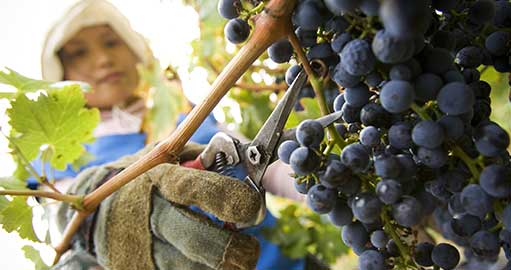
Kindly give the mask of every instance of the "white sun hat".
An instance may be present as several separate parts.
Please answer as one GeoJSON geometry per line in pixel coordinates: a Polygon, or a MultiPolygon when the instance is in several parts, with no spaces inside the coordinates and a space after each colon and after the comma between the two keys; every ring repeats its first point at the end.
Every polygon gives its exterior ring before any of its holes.
{"type": "Polygon", "coordinates": [[[63,68],[57,53],[62,47],[69,40],[84,27],[106,24],[110,26],[126,43],[130,48],[138,57],[145,66],[153,60],[153,56],[149,47],[143,36],[137,32],[133,30],[127,18],[114,6],[109,2],[105,0],[83,0],[72,6],[54,25],[49,31],[44,42],[41,57],[41,63],[42,79],[49,81],[59,81],[63,80],[63,68]]]}

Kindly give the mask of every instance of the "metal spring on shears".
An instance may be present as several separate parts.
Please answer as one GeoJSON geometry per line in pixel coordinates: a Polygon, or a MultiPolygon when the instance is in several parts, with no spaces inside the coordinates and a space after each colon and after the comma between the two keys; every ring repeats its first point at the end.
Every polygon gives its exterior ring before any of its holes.
{"type": "Polygon", "coordinates": [[[226,154],[222,152],[219,152],[215,154],[215,171],[218,173],[226,176],[235,177],[234,171],[232,166],[228,165],[226,154]]]}

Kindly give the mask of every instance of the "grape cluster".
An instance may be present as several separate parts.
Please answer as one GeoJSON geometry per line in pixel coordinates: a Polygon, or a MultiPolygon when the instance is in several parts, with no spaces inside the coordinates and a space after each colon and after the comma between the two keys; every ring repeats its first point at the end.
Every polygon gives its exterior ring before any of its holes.
{"type": "MultiPolygon", "coordinates": [[[[323,80],[324,92],[331,110],[342,112],[342,119],[334,124],[336,135],[329,128],[327,137],[323,127],[315,120],[306,120],[296,128],[296,139],[282,143],[278,152],[279,158],[294,170],[297,190],[307,196],[307,203],[312,210],[328,216],[333,224],[342,227],[342,239],[359,257],[359,269],[454,269],[460,262],[460,247],[469,263],[492,264],[502,250],[511,261],[511,159],[507,150],[510,143],[508,132],[491,120],[491,85],[481,79],[481,72],[490,66],[500,73],[511,72],[511,3],[507,1],[477,0],[302,0],[297,2],[292,18],[294,30],[309,60],[322,62],[330,70],[323,80]],[[443,243],[433,244],[424,227],[430,226],[457,245],[443,243]]],[[[293,49],[287,40],[279,40],[268,49],[268,55],[274,62],[283,63],[293,58],[293,49]]],[[[302,67],[293,64],[286,73],[285,80],[290,85],[302,67]]],[[[302,96],[314,97],[312,86],[308,84],[302,91],[302,96]]],[[[237,3],[231,0],[222,3],[237,3]]]]}

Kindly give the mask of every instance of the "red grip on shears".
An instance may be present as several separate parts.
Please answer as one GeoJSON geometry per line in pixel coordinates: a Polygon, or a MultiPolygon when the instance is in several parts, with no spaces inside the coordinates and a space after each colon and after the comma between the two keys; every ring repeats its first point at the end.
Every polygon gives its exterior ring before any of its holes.
{"type": "Polygon", "coordinates": [[[201,161],[201,159],[199,155],[195,160],[191,160],[183,162],[180,165],[184,167],[197,169],[200,170],[206,170],[203,165],[201,161]]]}

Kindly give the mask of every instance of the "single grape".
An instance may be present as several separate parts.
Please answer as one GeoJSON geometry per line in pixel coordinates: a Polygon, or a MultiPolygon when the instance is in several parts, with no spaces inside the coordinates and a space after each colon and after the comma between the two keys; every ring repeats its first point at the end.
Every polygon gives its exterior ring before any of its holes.
{"type": "Polygon", "coordinates": [[[328,164],[324,172],[320,177],[321,183],[328,188],[336,188],[340,186],[351,178],[351,171],[339,160],[331,160],[328,164]]]}
{"type": "Polygon", "coordinates": [[[341,110],[342,112],[342,116],[343,120],[347,123],[352,123],[361,121],[360,120],[360,108],[354,107],[346,103],[345,103],[342,108],[341,110]]]}
{"type": "Polygon", "coordinates": [[[489,259],[494,258],[499,255],[500,248],[498,236],[496,234],[483,230],[482,230],[475,233],[470,239],[470,246],[472,251],[478,256],[482,258],[487,258],[489,259]]]}
{"type": "Polygon", "coordinates": [[[277,63],[284,63],[289,61],[293,53],[293,49],[290,42],[286,39],[281,39],[272,44],[268,49],[268,55],[272,61],[276,62],[277,63]]]}
{"type": "Polygon", "coordinates": [[[480,73],[477,69],[465,68],[462,72],[463,75],[466,83],[469,84],[479,81],[480,77],[480,73]]]}
{"type": "Polygon", "coordinates": [[[369,240],[369,236],[366,230],[363,225],[359,222],[357,221],[342,227],[342,239],[344,243],[348,246],[353,248],[357,247],[361,247],[365,245],[369,240]]]}
{"type": "Polygon", "coordinates": [[[438,124],[440,124],[445,132],[446,138],[456,140],[463,136],[465,128],[463,122],[459,117],[450,115],[444,115],[438,120],[438,124]]]}
{"type": "Polygon", "coordinates": [[[495,5],[495,1],[489,0],[479,0],[474,2],[474,3],[470,8],[468,14],[468,19],[473,22],[477,24],[482,24],[486,23],[490,21],[495,17],[496,11],[495,5]]]}
{"type": "Polygon", "coordinates": [[[294,11],[293,20],[294,24],[300,27],[305,30],[315,30],[325,22],[325,16],[323,16],[321,9],[318,3],[314,1],[303,1],[298,4],[294,11]]]}
{"type": "Polygon", "coordinates": [[[295,34],[296,34],[299,40],[301,46],[306,47],[310,47],[314,46],[317,42],[317,32],[314,28],[314,30],[308,30],[301,27],[297,27],[296,31],[295,29],[295,34]]]}
{"type": "Polygon", "coordinates": [[[329,9],[332,14],[337,15],[341,15],[346,12],[350,12],[355,10],[356,9],[357,9],[361,2],[361,0],[324,0],[325,6],[329,9]]]}
{"type": "Polygon", "coordinates": [[[405,111],[409,109],[414,100],[414,91],[413,87],[409,82],[403,81],[390,81],[384,85],[380,93],[380,101],[383,107],[388,111],[392,113],[400,113],[405,111]]]}
{"type": "Polygon", "coordinates": [[[278,153],[277,153],[280,160],[287,164],[289,164],[289,160],[291,155],[293,151],[297,149],[300,145],[296,142],[292,140],[287,140],[282,143],[281,144],[278,149],[278,153]]]}
{"type": "Polygon", "coordinates": [[[388,137],[390,145],[399,149],[406,149],[411,147],[412,145],[412,139],[411,135],[412,127],[407,123],[403,122],[399,122],[391,126],[388,132],[388,137]]]}
{"type": "Polygon", "coordinates": [[[392,213],[395,220],[399,225],[406,227],[411,227],[420,223],[422,217],[421,206],[418,200],[411,196],[403,196],[402,201],[399,202],[392,205],[392,213]]]}
{"type": "Polygon", "coordinates": [[[413,56],[415,49],[415,45],[413,39],[400,39],[393,36],[384,30],[379,30],[373,39],[372,44],[372,50],[376,58],[382,62],[391,64],[396,63],[404,62],[408,60],[413,56]]]}
{"type": "Polygon", "coordinates": [[[388,31],[392,35],[401,38],[401,39],[410,38],[416,35],[421,35],[425,33],[428,28],[432,17],[431,12],[428,6],[429,1],[423,0],[407,1],[409,0],[389,0],[382,2],[380,10],[380,18],[384,25],[386,31],[388,31]]]}
{"type": "Polygon", "coordinates": [[[486,48],[492,55],[497,56],[503,56],[509,51],[510,47],[509,45],[511,41],[511,34],[507,32],[501,31],[496,31],[491,34],[486,38],[485,42],[485,46],[486,48]]]}
{"type": "Polygon", "coordinates": [[[294,172],[300,175],[306,175],[316,170],[320,162],[319,156],[311,149],[307,147],[300,147],[295,150],[292,153],[289,160],[289,163],[294,172]]]}
{"type": "Polygon", "coordinates": [[[305,120],[301,122],[298,126],[296,130],[296,137],[298,141],[302,146],[306,146],[314,148],[318,148],[320,144],[324,137],[324,129],[322,125],[317,120],[305,120]]]}
{"type": "Polygon", "coordinates": [[[462,67],[469,68],[475,68],[482,64],[483,58],[481,48],[473,46],[469,46],[462,49],[456,54],[455,62],[462,66],[462,67]]]}
{"type": "Polygon", "coordinates": [[[415,125],[412,131],[412,140],[416,145],[428,148],[436,148],[440,146],[443,142],[445,137],[444,130],[441,125],[434,121],[430,120],[423,120],[415,125]]]}
{"type": "Polygon", "coordinates": [[[438,93],[443,85],[443,82],[441,77],[435,74],[431,73],[425,73],[418,76],[415,81],[415,96],[416,100],[425,102],[431,100],[435,100],[438,93]]]}
{"type": "Polygon", "coordinates": [[[459,82],[451,82],[442,87],[437,97],[438,105],[441,111],[447,114],[455,115],[459,115],[468,112],[472,107],[475,101],[474,93],[466,84],[459,82]]]}
{"type": "Polygon", "coordinates": [[[448,153],[442,148],[441,147],[432,149],[423,147],[419,147],[417,153],[417,158],[426,166],[435,169],[440,168],[447,163],[448,157],[448,153]]]}
{"type": "Polygon", "coordinates": [[[237,18],[229,20],[224,29],[224,34],[228,41],[232,43],[237,44],[244,42],[248,37],[250,33],[250,28],[249,24],[245,21],[241,19],[237,18]]]}
{"type": "Polygon", "coordinates": [[[492,211],[492,199],[479,185],[475,184],[470,184],[465,187],[461,193],[461,200],[467,213],[468,213],[481,218],[484,218],[486,214],[492,211]]]}
{"type": "Polygon", "coordinates": [[[480,125],[477,129],[474,137],[477,150],[483,155],[493,157],[497,156],[506,150],[510,143],[510,139],[508,133],[497,124],[492,122],[482,125],[480,125]]]}
{"type": "Polygon", "coordinates": [[[328,214],[329,218],[332,223],[333,224],[337,226],[344,226],[349,224],[352,223],[353,215],[353,214],[350,207],[349,208],[346,202],[338,198],[333,208],[328,214]]]}
{"type": "Polygon", "coordinates": [[[365,105],[369,102],[369,99],[372,94],[369,90],[369,89],[365,83],[360,83],[353,87],[347,87],[344,92],[344,97],[347,103],[352,106],[355,107],[361,107],[365,105]]]}
{"type": "Polygon", "coordinates": [[[382,83],[383,79],[381,75],[378,72],[374,71],[373,71],[366,76],[365,79],[366,84],[371,87],[376,87],[380,85],[382,83]]]}
{"type": "Polygon", "coordinates": [[[352,178],[341,185],[338,189],[339,192],[346,196],[352,196],[356,194],[360,191],[362,183],[360,179],[360,178],[355,175],[352,175],[352,178]]]}
{"type": "Polygon", "coordinates": [[[376,59],[373,53],[369,44],[364,40],[358,39],[354,39],[346,44],[340,54],[342,60],[340,64],[346,71],[352,75],[356,76],[360,76],[368,74],[372,71],[376,62],[376,59]]]}
{"type": "Polygon", "coordinates": [[[370,162],[370,158],[368,153],[364,146],[358,143],[354,143],[347,146],[342,150],[341,157],[341,161],[355,172],[361,172],[365,171],[368,167],[370,162]]]}
{"type": "Polygon", "coordinates": [[[380,133],[376,127],[372,126],[368,126],[364,128],[363,128],[361,132],[360,133],[359,139],[362,144],[366,146],[371,147],[377,146],[380,142],[380,133]]]}
{"type": "Polygon", "coordinates": [[[343,87],[353,87],[357,85],[361,80],[361,78],[362,77],[353,75],[346,71],[341,65],[342,61],[336,66],[332,75],[332,80],[334,81],[338,84],[343,87]]]}
{"type": "Polygon", "coordinates": [[[376,192],[380,201],[381,201],[386,204],[393,204],[397,202],[401,197],[403,194],[401,186],[401,184],[394,180],[389,179],[385,180],[379,181],[376,187],[376,192]]]}
{"type": "Polygon", "coordinates": [[[359,8],[366,16],[378,16],[379,11],[380,7],[380,2],[377,0],[362,0],[362,1],[359,8]]]}
{"type": "Polygon", "coordinates": [[[415,246],[415,254],[414,252],[415,257],[414,258],[417,263],[418,264],[426,267],[433,266],[433,262],[431,258],[432,250],[433,252],[434,245],[428,242],[421,242],[415,246]]]}
{"type": "Polygon", "coordinates": [[[315,212],[320,214],[324,214],[330,212],[334,206],[337,199],[337,194],[336,190],[327,188],[320,184],[318,184],[311,187],[307,193],[307,205],[315,212]]]}
{"type": "Polygon", "coordinates": [[[454,233],[461,237],[469,237],[481,229],[481,220],[477,217],[472,215],[466,214],[452,219],[450,223],[452,229],[454,233]]]}
{"type": "Polygon", "coordinates": [[[448,71],[452,66],[453,62],[453,58],[448,50],[440,48],[435,48],[429,49],[424,53],[424,58],[422,63],[424,70],[428,73],[433,73],[439,75],[441,75],[448,71]]]}
{"type": "Polygon", "coordinates": [[[453,269],[459,264],[460,256],[458,250],[453,246],[449,244],[445,243],[440,243],[433,248],[431,255],[432,261],[437,265],[444,269],[453,269]]]}
{"type": "Polygon", "coordinates": [[[480,186],[490,195],[497,198],[505,198],[511,196],[511,171],[510,169],[498,164],[491,164],[483,169],[480,175],[479,180],[480,186]]]}
{"type": "Polygon", "coordinates": [[[382,154],[374,157],[374,166],[376,175],[380,176],[384,179],[389,178],[394,178],[398,176],[400,172],[400,164],[398,160],[395,156],[387,154],[382,154]]]}
{"type": "Polygon", "coordinates": [[[379,252],[374,250],[366,250],[360,255],[359,260],[359,269],[362,270],[385,270],[386,268],[385,259],[383,255],[379,252]]]}
{"type": "Polygon", "coordinates": [[[393,66],[390,70],[389,75],[391,80],[411,81],[413,78],[413,74],[411,69],[405,64],[398,64],[393,66]]]}
{"type": "Polygon", "coordinates": [[[343,16],[334,16],[327,21],[324,26],[324,30],[331,33],[335,34],[339,34],[346,31],[349,28],[350,24],[343,16]]]}
{"type": "Polygon", "coordinates": [[[352,205],[352,210],[354,215],[356,219],[364,223],[371,223],[379,221],[382,205],[378,198],[372,193],[366,192],[357,195],[354,199],[352,205]]]}
{"type": "Polygon", "coordinates": [[[381,249],[385,248],[386,245],[389,239],[389,238],[385,233],[383,230],[377,230],[373,232],[372,231],[370,238],[370,240],[373,246],[377,248],[381,249]]]}
{"type": "Polygon", "coordinates": [[[348,33],[341,33],[341,34],[334,36],[334,37],[330,45],[331,45],[332,50],[336,53],[340,53],[346,44],[352,40],[352,38],[350,34],[348,33]]]}
{"type": "Polygon", "coordinates": [[[360,114],[360,122],[366,126],[373,126],[377,128],[388,128],[390,124],[391,120],[391,114],[384,109],[380,104],[371,102],[362,107],[360,114]]]}
{"type": "Polygon", "coordinates": [[[227,19],[233,19],[238,17],[239,16],[239,12],[238,8],[242,7],[241,6],[240,0],[219,0],[218,3],[217,7],[219,14],[223,17],[227,19]]]}

